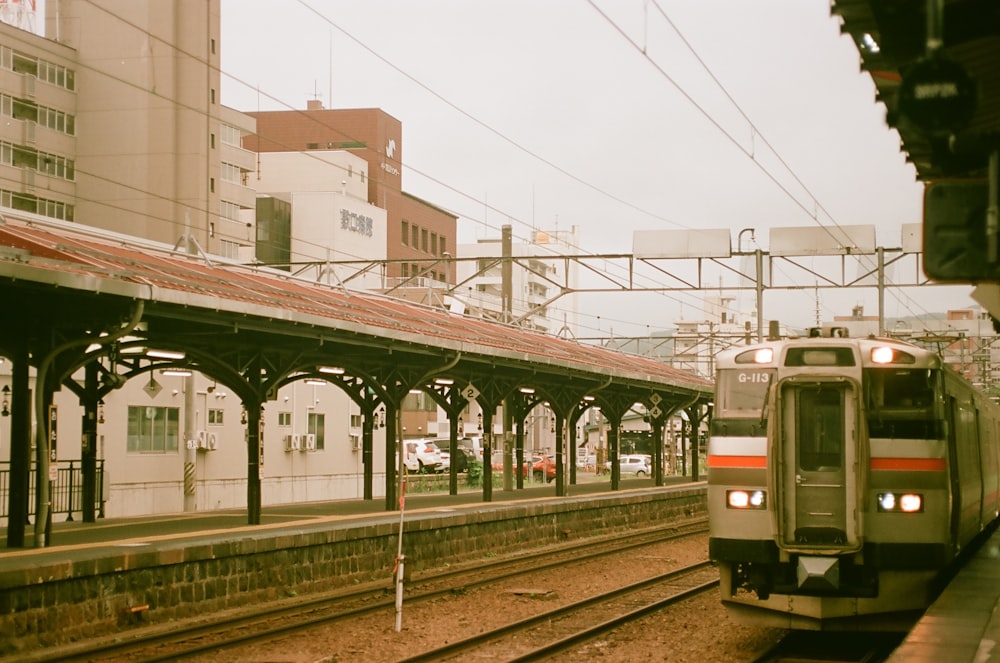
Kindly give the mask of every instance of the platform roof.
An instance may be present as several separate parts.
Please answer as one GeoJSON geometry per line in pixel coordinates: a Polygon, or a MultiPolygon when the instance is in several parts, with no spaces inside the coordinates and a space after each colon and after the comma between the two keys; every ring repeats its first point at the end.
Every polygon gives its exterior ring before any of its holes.
{"type": "Polygon", "coordinates": [[[975,93],[971,111],[964,120],[947,129],[929,131],[918,126],[901,111],[900,103],[904,80],[928,59],[928,8],[936,5],[925,0],[831,0],[831,12],[840,18],[843,33],[850,35],[859,51],[861,70],[869,74],[876,88],[876,101],[885,105],[887,124],[900,132],[900,149],[915,167],[919,179],[927,181],[943,178],[986,176],[989,152],[1000,147],[1000,27],[1000,4],[994,0],[941,0],[941,16],[932,15],[931,33],[939,33],[942,45],[936,51],[938,57],[961,68],[974,84],[975,93]]]}
{"type": "MultiPolygon", "coordinates": [[[[265,343],[289,347],[306,342],[311,348],[325,343],[365,354],[390,355],[399,359],[419,357],[431,364],[447,354],[457,355],[479,367],[544,380],[579,379],[609,388],[645,389],[687,394],[708,400],[712,382],[654,360],[382,296],[309,281],[270,268],[247,266],[121,235],[110,234],[74,224],[24,217],[7,210],[0,226],[0,301],[35,328],[107,324],[106,315],[121,315],[123,302],[143,301],[148,325],[193,342],[192,329],[207,343],[265,343]]],[[[12,323],[0,335],[20,333],[12,323]]]]}

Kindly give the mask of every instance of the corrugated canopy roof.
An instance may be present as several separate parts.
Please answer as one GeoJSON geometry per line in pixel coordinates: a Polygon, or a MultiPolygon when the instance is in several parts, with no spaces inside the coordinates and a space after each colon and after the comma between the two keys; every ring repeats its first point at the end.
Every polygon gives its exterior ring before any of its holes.
{"type": "MultiPolygon", "coordinates": [[[[201,322],[210,319],[216,324],[230,328],[251,329],[279,338],[344,340],[355,346],[370,346],[378,350],[427,355],[460,352],[463,357],[476,357],[498,367],[534,374],[583,377],[634,387],[664,388],[705,397],[711,393],[711,382],[649,358],[636,356],[372,294],[348,291],[342,288],[303,280],[269,268],[252,267],[177,251],[170,247],[70,224],[20,218],[9,212],[0,227],[0,291],[8,301],[20,292],[25,306],[47,297],[69,293],[121,300],[143,300],[150,315],[201,322]]],[[[48,307],[63,307],[62,315],[87,316],[88,305],[74,312],[60,299],[48,307]]]]}

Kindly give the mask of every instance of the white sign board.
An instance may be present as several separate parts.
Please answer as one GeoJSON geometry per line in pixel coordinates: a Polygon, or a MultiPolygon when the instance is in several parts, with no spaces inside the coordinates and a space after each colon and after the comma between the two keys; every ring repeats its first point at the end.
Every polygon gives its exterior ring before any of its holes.
{"type": "Polygon", "coordinates": [[[727,258],[731,256],[731,241],[729,229],[714,229],[712,230],[655,230],[635,231],[633,235],[633,256],[638,259],[697,258],[727,258]]]}
{"type": "Polygon", "coordinates": [[[829,225],[819,226],[772,228],[769,232],[769,255],[774,256],[818,256],[847,255],[861,253],[873,254],[876,248],[875,229],[874,225],[856,226],[829,225]]]}

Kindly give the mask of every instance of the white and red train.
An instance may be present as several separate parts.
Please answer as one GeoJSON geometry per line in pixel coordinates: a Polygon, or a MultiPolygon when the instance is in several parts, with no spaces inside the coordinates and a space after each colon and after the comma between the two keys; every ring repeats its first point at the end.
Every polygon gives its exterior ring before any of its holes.
{"type": "Polygon", "coordinates": [[[722,601],[738,617],[761,624],[805,630],[889,630],[905,628],[930,604],[942,573],[954,563],[957,554],[997,519],[1000,501],[1000,408],[930,351],[908,343],[882,338],[848,338],[844,329],[810,330],[809,337],[771,341],[729,350],[718,357],[716,393],[708,452],[708,493],[710,524],[710,556],[720,568],[722,601]]]}

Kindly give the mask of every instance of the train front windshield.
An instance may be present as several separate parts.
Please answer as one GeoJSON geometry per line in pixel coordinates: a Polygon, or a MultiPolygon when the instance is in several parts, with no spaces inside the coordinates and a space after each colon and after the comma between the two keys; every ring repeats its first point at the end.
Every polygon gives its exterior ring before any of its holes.
{"type": "Polygon", "coordinates": [[[868,368],[864,370],[864,391],[869,433],[870,437],[905,438],[934,438],[939,436],[939,416],[937,412],[935,395],[939,387],[940,373],[936,370],[922,368],[904,369],[896,367],[868,368]]]}

